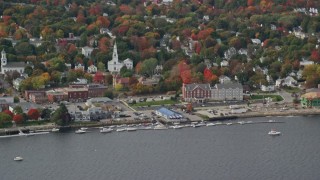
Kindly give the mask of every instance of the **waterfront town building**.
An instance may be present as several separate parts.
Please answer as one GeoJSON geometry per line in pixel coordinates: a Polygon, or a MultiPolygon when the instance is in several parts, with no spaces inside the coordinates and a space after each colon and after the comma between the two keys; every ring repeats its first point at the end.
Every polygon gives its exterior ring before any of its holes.
{"type": "Polygon", "coordinates": [[[183,84],[182,89],[182,91],[183,99],[188,102],[203,102],[213,100],[220,101],[231,100],[235,100],[239,101],[243,100],[243,86],[239,83],[235,83],[217,84],[211,88],[210,84],[199,84],[193,83],[195,84],[183,84]]]}
{"type": "Polygon", "coordinates": [[[21,74],[23,73],[26,66],[26,63],[22,62],[7,62],[6,52],[3,49],[1,52],[1,74],[5,74],[7,72],[12,72],[16,71],[21,74]]]}
{"type": "Polygon", "coordinates": [[[121,68],[125,65],[127,68],[128,69],[132,69],[133,67],[133,62],[132,60],[128,58],[122,62],[119,62],[117,50],[117,46],[115,42],[113,50],[112,60],[108,61],[108,69],[111,73],[115,74],[120,72],[121,68]]]}

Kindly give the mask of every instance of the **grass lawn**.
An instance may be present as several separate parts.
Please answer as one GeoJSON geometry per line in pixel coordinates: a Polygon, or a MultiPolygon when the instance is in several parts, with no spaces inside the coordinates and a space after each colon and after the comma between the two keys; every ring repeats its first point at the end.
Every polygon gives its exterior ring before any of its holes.
{"type": "Polygon", "coordinates": [[[267,97],[273,98],[271,99],[275,102],[281,101],[284,99],[279,95],[252,95],[250,96],[251,100],[259,100],[265,98],[269,98],[267,97]]]}
{"type": "Polygon", "coordinates": [[[302,91],[300,88],[296,87],[285,87],[283,88],[286,92],[291,93],[298,93],[302,91]]]}
{"type": "Polygon", "coordinates": [[[146,106],[155,106],[166,105],[170,104],[169,105],[178,103],[178,101],[174,100],[163,100],[159,101],[155,101],[143,102],[139,102],[135,104],[129,105],[133,107],[146,106]]]}

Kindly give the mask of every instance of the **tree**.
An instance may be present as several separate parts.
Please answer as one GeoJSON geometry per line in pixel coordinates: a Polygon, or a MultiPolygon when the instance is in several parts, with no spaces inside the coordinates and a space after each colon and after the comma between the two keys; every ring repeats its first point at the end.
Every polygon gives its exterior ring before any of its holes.
{"type": "Polygon", "coordinates": [[[9,110],[4,110],[3,113],[8,114],[11,118],[15,115],[9,110]]]}
{"type": "Polygon", "coordinates": [[[66,107],[62,102],[59,106],[60,107],[56,109],[51,118],[52,121],[57,122],[55,123],[61,126],[66,126],[70,124],[71,122],[71,118],[67,108],[66,107]]]}
{"type": "Polygon", "coordinates": [[[23,112],[22,107],[20,106],[16,106],[15,108],[14,106],[13,113],[16,114],[22,114],[23,112]]]}
{"type": "Polygon", "coordinates": [[[3,112],[0,112],[0,126],[2,126],[4,122],[5,123],[10,122],[12,119],[13,118],[9,115],[3,112]]]}
{"type": "Polygon", "coordinates": [[[18,96],[14,96],[14,103],[19,103],[20,101],[19,97],[18,96]]]}
{"type": "Polygon", "coordinates": [[[40,114],[38,110],[36,109],[30,109],[27,114],[30,119],[38,120],[38,119],[40,116],[40,114]]]}
{"type": "Polygon", "coordinates": [[[17,114],[13,116],[13,121],[17,124],[21,124],[23,121],[23,116],[21,114],[17,114]]]}
{"type": "Polygon", "coordinates": [[[46,108],[42,110],[40,116],[41,118],[47,120],[45,119],[50,119],[50,117],[52,112],[53,111],[47,108],[46,108]]]}
{"type": "Polygon", "coordinates": [[[157,59],[153,58],[149,58],[151,59],[147,59],[142,62],[141,69],[140,73],[144,75],[145,74],[149,75],[147,76],[152,76],[153,74],[153,72],[155,68],[157,65],[157,59]]]}
{"type": "Polygon", "coordinates": [[[105,79],[105,77],[103,73],[99,72],[98,72],[94,75],[93,80],[95,83],[103,83],[105,79]]]}

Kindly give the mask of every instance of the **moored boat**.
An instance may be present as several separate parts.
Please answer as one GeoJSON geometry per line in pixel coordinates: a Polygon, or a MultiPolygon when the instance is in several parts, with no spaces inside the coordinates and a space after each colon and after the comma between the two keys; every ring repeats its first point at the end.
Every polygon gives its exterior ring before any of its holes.
{"type": "Polygon", "coordinates": [[[58,128],[52,128],[51,132],[59,132],[60,129],[58,128]]]}
{"type": "Polygon", "coordinates": [[[77,134],[82,134],[86,133],[86,131],[82,129],[79,129],[74,132],[77,134]]]}
{"type": "Polygon", "coordinates": [[[103,128],[99,131],[102,133],[109,133],[113,131],[113,129],[109,128],[103,128]]]}
{"type": "Polygon", "coordinates": [[[277,131],[276,132],[273,128],[272,130],[268,132],[268,135],[274,136],[281,135],[281,132],[277,131]]]}
{"type": "Polygon", "coordinates": [[[217,124],[213,123],[210,123],[206,124],[206,126],[215,126],[217,124]]]}
{"type": "Polygon", "coordinates": [[[180,129],[184,127],[180,125],[179,125],[175,125],[171,127],[174,129],[180,129]]]}
{"type": "Polygon", "coordinates": [[[166,126],[162,125],[158,125],[154,127],[154,130],[164,130],[168,129],[166,126]]]}
{"type": "Polygon", "coordinates": [[[126,130],[127,129],[122,128],[115,130],[118,132],[122,132],[126,130]]]}
{"type": "Polygon", "coordinates": [[[137,129],[138,128],[134,128],[130,127],[132,128],[126,128],[127,131],[136,131],[137,129]]]}

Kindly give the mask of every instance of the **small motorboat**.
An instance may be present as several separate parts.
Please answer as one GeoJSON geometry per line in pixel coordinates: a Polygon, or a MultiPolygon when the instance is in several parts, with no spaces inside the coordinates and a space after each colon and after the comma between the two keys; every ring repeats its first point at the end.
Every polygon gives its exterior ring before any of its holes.
{"type": "Polygon", "coordinates": [[[175,125],[171,127],[174,129],[182,129],[184,127],[180,125],[175,125]]]}
{"type": "Polygon", "coordinates": [[[122,132],[127,130],[123,128],[115,130],[118,132],[122,132]]]}
{"type": "Polygon", "coordinates": [[[86,131],[82,129],[78,129],[80,130],[76,130],[75,133],[78,134],[82,134],[86,133],[86,131]]]}
{"type": "Polygon", "coordinates": [[[164,130],[168,129],[166,126],[162,125],[158,125],[154,127],[154,130],[164,130]]]}
{"type": "Polygon", "coordinates": [[[206,126],[215,126],[217,124],[213,123],[210,123],[206,124],[206,126]]]}
{"type": "Polygon", "coordinates": [[[60,129],[58,128],[52,128],[51,132],[59,132],[60,129]]]}
{"type": "Polygon", "coordinates": [[[89,129],[85,127],[81,127],[80,129],[85,131],[89,129]]]}
{"type": "Polygon", "coordinates": [[[246,123],[243,121],[239,121],[238,124],[243,125],[246,123]]]}
{"type": "Polygon", "coordinates": [[[226,123],[226,125],[232,125],[232,123],[226,123]]]}
{"type": "Polygon", "coordinates": [[[281,135],[281,132],[277,131],[276,131],[272,129],[272,130],[268,132],[268,135],[274,136],[281,135]]]}
{"type": "Polygon", "coordinates": [[[138,129],[136,128],[130,127],[132,128],[126,128],[127,131],[136,131],[138,129]]]}
{"type": "Polygon", "coordinates": [[[113,129],[109,128],[103,128],[99,131],[102,133],[109,133],[113,131],[113,129]]]}
{"type": "Polygon", "coordinates": [[[18,156],[14,158],[14,161],[22,161],[24,159],[20,156],[18,156]]]}

